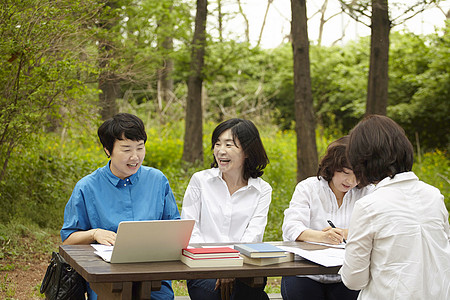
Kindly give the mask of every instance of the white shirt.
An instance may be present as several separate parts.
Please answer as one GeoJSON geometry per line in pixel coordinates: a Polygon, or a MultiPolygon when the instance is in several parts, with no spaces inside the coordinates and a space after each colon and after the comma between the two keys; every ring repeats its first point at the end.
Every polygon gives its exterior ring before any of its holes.
{"type": "MultiPolygon", "coordinates": [[[[367,194],[373,189],[372,185],[361,189],[354,188],[345,193],[341,206],[339,207],[335,196],[327,181],[322,178],[320,180],[316,177],[310,177],[298,183],[296,187],[289,206],[284,213],[284,219],[282,227],[284,241],[295,241],[300,234],[306,229],[321,230],[329,226],[326,220],[331,220],[336,227],[346,229],[349,225],[352,212],[356,201],[367,194]]],[[[340,276],[336,275],[316,275],[318,276],[307,276],[314,280],[325,283],[340,282],[340,276]]]]}
{"type": "Polygon", "coordinates": [[[322,178],[320,180],[316,177],[310,177],[298,183],[294,192],[288,208],[284,212],[284,221],[282,227],[284,241],[295,241],[300,234],[306,229],[321,230],[329,226],[326,220],[331,220],[336,227],[345,229],[348,228],[353,208],[356,201],[370,192],[373,186],[369,186],[361,189],[353,188],[344,195],[342,204],[339,208],[335,195],[329,186],[328,182],[322,178]]]}
{"type": "Polygon", "coordinates": [[[419,180],[413,172],[398,173],[393,179],[387,177],[377,184],[375,191],[357,202],[354,209],[349,229],[349,237],[346,249],[344,264],[339,272],[345,285],[351,289],[361,289],[358,299],[371,299],[446,300],[450,299],[450,233],[448,219],[448,212],[445,206],[442,195],[439,190],[419,180]]]}
{"type": "Polygon", "coordinates": [[[222,174],[218,168],[213,168],[194,173],[186,190],[183,202],[181,216],[182,219],[194,219],[196,220],[190,241],[190,243],[237,242],[261,242],[267,222],[267,216],[271,200],[272,189],[270,185],[260,178],[248,178],[248,185],[241,188],[232,195],[230,195],[226,182],[222,179],[222,174]]]}

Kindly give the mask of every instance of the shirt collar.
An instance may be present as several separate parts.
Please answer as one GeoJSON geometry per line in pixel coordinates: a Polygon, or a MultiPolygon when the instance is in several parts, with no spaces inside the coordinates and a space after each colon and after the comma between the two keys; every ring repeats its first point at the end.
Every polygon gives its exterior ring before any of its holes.
{"type": "MultiPolygon", "coordinates": [[[[329,187],[329,182],[326,180],[321,176],[319,176],[319,182],[323,189],[324,189],[329,192],[334,194],[330,186],[329,187]]],[[[348,193],[347,191],[346,195],[348,193]]],[[[345,195],[344,196],[345,198],[345,195]]]]}
{"type": "Polygon", "coordinates": [[[418,180],[418,177],[413,173],[415,172],[404,172],[395,175],[394,178],[387,177],[382,180],[377,184],[376,183],[375,189],[376,189],[393,184],[406,181],[413,180],[418,180]]]}
{"type": "Polygon", "coordinates": [[[116,176],[111,172],[110,167],[110,161],[108,161],[108,162],[103,168],[103,172],[109,181],[115,186],[123,185],[121,183],[125,181],[129,182],[130,184],[134,184],[138,181],[140,173],[141,173],[141,167],[139,167],[138,171],[124,180],[116,176]]]}
{"type": "MultiPolygon", "coordinates": [[[[261,185],[259,180],[257,179],[259,178],[254,178],[250,177],[248,180],[247,188],[253,187],[259,191],[261,191],[261,185]]],[[[211,170],[212,174],[212,178],[217,178],[223,181],[222,173],[219,168],[212,168],[211,170]]]]}

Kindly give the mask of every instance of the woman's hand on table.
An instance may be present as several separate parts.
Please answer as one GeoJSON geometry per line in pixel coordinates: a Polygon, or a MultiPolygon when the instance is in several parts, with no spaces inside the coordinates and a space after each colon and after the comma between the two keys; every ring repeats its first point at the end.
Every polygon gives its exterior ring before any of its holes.
{"type": "Polygon", "coordinates": [[[116,236],[117,235],[115,232],[98,228],[97,229],[93,229],[93,233],[92,235],[94,242],[96,242],[105,245],[113,245],[115,244],[116,236]]]}

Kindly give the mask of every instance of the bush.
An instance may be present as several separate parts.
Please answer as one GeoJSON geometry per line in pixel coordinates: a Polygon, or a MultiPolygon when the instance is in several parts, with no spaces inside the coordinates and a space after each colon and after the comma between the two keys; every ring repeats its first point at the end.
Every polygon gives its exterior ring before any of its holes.
{"type": "Polygon", "coordinates": [[[1,187],[1,201],[0,220],[4,224],[13,219],[27,220],[44,228],[60,228],[63,222],[64,207],[71,194],[72,190],[79,179],[107,162],[101,149],[91,138],[74,135],[63,138],[54,134],[46,134],[35,138],[36,142],[29,148],[15,152],[10,161],[9,169],[4,181],[0,183],[1,187]]]}
{"type": "Polygon", "coordinates": [[[434,186],[439,189],[444,196],[444,200],[446,204],[447,210],[450,210],[450,166],[449,153],[438,150],[433,151],[435,152],[429,152],[420,157],[416,156],[416,161],[413,166],[413,170],[419,179],[429,184],[434,186]]]}

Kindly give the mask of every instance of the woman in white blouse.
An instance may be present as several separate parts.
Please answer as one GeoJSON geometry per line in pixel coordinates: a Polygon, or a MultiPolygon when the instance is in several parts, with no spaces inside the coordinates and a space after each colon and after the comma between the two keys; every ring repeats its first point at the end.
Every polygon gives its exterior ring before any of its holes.
{"type": "Polygon", "coordinates": [[[349,159],[354,169],[355,174],[361,185],[376,183],[375,191],[357,202],[349,225],[349,239],[346,249],[344,264],[339,272],[345,285],[352,289],[361,289],[359,299],[365,299],[420,300],[424,299],[443,300],[450,300],[450,231],[448,219],[449,215],[444,202],[444,198],[438,189],[423,182],[412,172],[413,160],[413,147],[400,126],[387,116],[371,115],[362,120],[351,132],[348,148],[349,159]]]}
{"type": "MultiPolygon", "coordinates": [[[[347,239],[348,227],[355,202],[362,197],[370,192],[371,187],[357,188],[358,183],[346,157],[346,148],[349,138],[345,136],[331,143],[328,147],[325,155],[320,162],[317,176],[308,178],[297,184],[288,209],[284,211],[285,216],[282,228],[284,241],[307,241],[334,244],[338,244],[347,239]],[[332,228],[328,223],[329,219],[337,228],[332,228]]],[[[339,275],[315,275],[313,276],[286,276],[282,278],[281,291],[283,299],[334,299],[344,300],[357,298],[359,292],[350,290],[342,283],[339,275]]]]}
{"type": "MultiPolygon", "coordinates": [[[[262,143],[258,130],[251,121],[234,118],[221,123],[215,129],[212,135],[213,162],[210,169],[205,170],[195,173],[192,177],[185,193],[182,208],[181,218],[197,220],[189,243],[229,243],[262,242],[270,203],[272,190],[271,186],[260,177],[269,161],[262,143]]],[[[263,288],[252,288],[237,279],[201,279],[201,280],[187,280],[189,296],[194,299],[269,299],[263,288]]]]}

